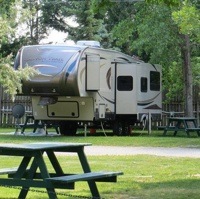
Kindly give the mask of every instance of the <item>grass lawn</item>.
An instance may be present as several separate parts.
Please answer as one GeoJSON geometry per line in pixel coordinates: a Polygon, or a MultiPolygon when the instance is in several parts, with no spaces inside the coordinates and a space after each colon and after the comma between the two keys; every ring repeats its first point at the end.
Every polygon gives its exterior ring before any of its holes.
{"type": "MultiPolygon", "coordinates": [[[[49,141],[62,142],[73,142],[92,143],[93,145],[110,146],[141,146],[164,147],[191,147],[200,148],[200,142],[195,132],[191,133],[191,137],[189,139],[184,132],[179,132],[175,138],[172,133],[165,137],[162,136],[163,131],[153,131],[149,136],[147,131],[137,130],[133,131],[132,136],[114,136],[113,137],[111,133],[107,133],[107,137],[101,133],[97,133],[92,136],[88,133],[87,137],[84,137],[83,131],[76,136],[38,136],[14,136],[9,133],[14,132],[14,128],[0,128],[0,141],[9,143],[9,142],[13,143],[32,142],[42,142],[46,141],[51,142],[49,141]]],[[[28,135],[30,133],[25,133],[28,135]]]]}
{"type": "MultiPolygon", "coordinates": [[[[199,169],[200,161],[199,159],[183,158],[170,158],[142,155],[135,156],[89,156],[88,158],[93,171],[98,171],[104,169],[112,171],[123,171],[124,175],[118,177],[118,183],[97,183],[102,197],[106,199],[157,199],[185,199],[189,198],[194,199],[198,199],[200,194],[200,174],[199,169]]],[[[62,165],[66,165],[64,170],[72,172],[81,172],[81,169],[79,165],[76,156],[70,157],[59,156],[62,165]],[[69,161],[70,169],[67,165],[69,161]]],[[[86,196],[90,196],[86,182],[80,182],[76,184],[76,189],[72,191],[70,190],[59,190],[60,192],[71,195],[86,196]]],[[[0,198],[9,198],[7,199],[17,198],[19,191],[18,189],[5,188],[1,187],[0,190],[0,198]]],[[[48,198],[46,193],[29,192],[27,199],[33,199],[38,198],[42,199],[48,198]]],[[[7,166],[16,165],[17,159],[11,159],[4,157],[1,161],[3,165],[7,166]]],[[[68,198],[72,199],[77,197],[69,197],[58,195],[58,198],[68,198]]]]}
{"type": "MultiPolygon", "coordinates": [[[[196,158],[188,158],[162,157],[146,155],[138,155],[134,156],[89,156],[88,158],[92,171],[106,170],[109,171],[123,171],[124,175],[118,177],[118,183],[97,183],[102,197],[106,199],[189,199],[187,198],[198,199],[200,194],[200,172],[199,167],[200,163],[200,159],[196,158]]],[[[148,135],[147,132],[136,132],[136,135],[128,137],[106,136],[89,136],[85,137],[81,135],[73,137],[55,136],[56,137],[48,136],[37,137],[25,136],[14,136],[9,133],[14,131],[14,129],[0,129],[0,143],[13,143],[54,141],[59,142],[77,142],[92,143],[93,145],[116,146],[145,146],[178,147],[194,147],[199,148],[200,146],[199,138],[195,135],[188,139],[183,133],[176,137],[170,136],[162,137],[162,131],[153,131],[151,135],[148,135]]],[[[58,156],[59,159],[65,171],[72,173],[82,172],[80,165],[76,163],[79,162],[77,156],[58,156]]],[[[68,195],[84,196],[89,197],[90,195],[86,182],[77,182],[75,190],[57,190],[68,195]]],[[[0,187],[0,199],[13,199],[18,197],[19,189],[8,188],[0,187]]],[[[5,157],[1,157],[0,168],[11,167],[16,167],[20,160],[20,158],[14,157],[5,157]]],[[[33,199],[38,198],[43,199],[47,199],[48,197],[47,193],[29,192],[27,199],[33,199]]],[[[71,199],[77,198],[75,197],[58,195],[58,198],[62,199],[66,198],[71,199]]],[[[48,160],[46,164],[50,166],[48,160]]]]}

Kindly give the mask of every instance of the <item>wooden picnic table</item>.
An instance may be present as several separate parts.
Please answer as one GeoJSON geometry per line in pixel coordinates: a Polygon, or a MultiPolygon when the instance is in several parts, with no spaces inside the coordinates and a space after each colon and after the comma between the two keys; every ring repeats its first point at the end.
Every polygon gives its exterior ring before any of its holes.
{"type": "Polygon", "coordinates": [[[59,133],[60,135],[59,129],[59,125],[57,124],[55,124],[51,121],[35,120],[34,116],[32,115],[26,115],[26,119],[24,123],[25,124],[20,124],[16,127],[15,134],[17,134],[19,129],[21,129],[21,134],[24,134],[26,128],[33,128],[33,133],[35,133],[38,127],[39,128],[43,128],[45,131],[47,136],[48,133],[47,128],[51,128],[51,127],[55,128],[55,129],[58,135],[59,133]],[[34,122],[31,123],[27,123],[31,120],[34,122]]]}
{"type": "MultiPolygon", "coordinates": [[[[27,195],[30,187],[46,188],[48,195],[50,199],[56,199],[57,195],[54,188],[67,189],[74,189],[75,182],[80,181],[87,181],[91,192],[92,198],[101,198],[97,186],[96,181],[107,182],[117,182],[117,176],[124,174],[121,172],[92,172],[89,165],[87,158],[84,152],[84,147],[92,144],[84,143],[73,143],[51,142],[39,142],[37,143],[13,144],[0,144],[0,156],[21,156],[22,158],[21,163],[15,168],[6,168],[0,169],[0,174],[4,175],[4,176],[0,178],[0,185],[10,187],[14,186],[22,187],[18,197],[20,199],[24,199],[27,195]],[[72,153],[77,153],[84,173],[78,174],[73,174],[63,172],[63,167],[70,168],[70,165],[61,165],[58,160],[56,156],[55,152],[72,153]],[[44,153],[50,161],[50,162],[53,167],[55,172],[50,173],[44,159],[44,153]],[[3,174],[9,174],[7,177],[3,174]]],[[[69,159],[72,156],[68,156],[69,159]]]]}
{"type": "Polygon", "coordinates": [[[164,127],[164,131],[163,135],[167,135],[165,134],[169,131],[174,131],[174,136],[176,136],[177,132],[179,131],[183,131],[187,134],[188,138],[190,136],[189,132],[193,132],[196,131],[198,136],[200,136],[200,129],[197,124],[197,119],[192,117],[170,117],[169,116],[167,125],[168,126],[164,127]]]}

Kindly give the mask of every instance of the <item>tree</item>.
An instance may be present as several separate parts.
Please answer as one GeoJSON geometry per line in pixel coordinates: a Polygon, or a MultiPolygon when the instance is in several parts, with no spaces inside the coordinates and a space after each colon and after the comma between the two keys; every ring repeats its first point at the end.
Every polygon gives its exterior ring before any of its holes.
{"type": "Polygon", "coordinates": [[[27,43],[30,44],[39,44],[41,40],[47,36],[47,28],[43,21],[44,15],[43,17],[42,6],[43,6],[42,1],[35,0],[29,1],[31,0],[23,0],[21,13],[22,13],[27,17],[24,21],[24,23],[27,27],[26,36],[28,38],[27,43]],[[25,9],[25,13],[24,11],[25,9]]]}
{"type": "Polygon", "coordinates": [[[118,50],[131,55],[133,53],[131,49],[130,48],[130,43],[129,36],[131,37],[131,41],[134,36],[132,33],[133,31],[131,30],[133,26],[132,24],[136,11],[135,6],[134,6],[137,1],[116,1],[104,0],[100,1],[96,0],[93,5],[93,9],[95,14],[95,17],[97,17],[102,20],[103,20],[103,27],[105,28],[103,38],[101,35],[101,40],[102,46],[106,48],[110,48],[118,50]],[[117,29],[121,32],[120,37],[115,37],[116,33],[114,36],[115,31],[117,31],[116,26],[121,26],[121,29],[117,29]],[[126,41],[127,42],[120,42],[120,40],[126,41]],[[127,21],[128,23],[125,22],[127,21]]]}
{"type": "Polygon", "coordinates": [[[191,38],[193,42],[200,42],[200,16],[199,12],[194,5],[187,1],[185,1],[182,6],[180,10],[174,11],[172,12],[172,16],[174,20],[177,24],[179,29],[180,34],[180,38],[181,36],[183,40],[183,43],[181,47],[181,51],[183,60],[183,72],[185,88],[184,90],[185,102],[185,112],[187,116],[193,116],[193,77],[192,73],[191,56],[191,38]]]}
{"type": "Polygon", "coordinates": [[[30,67],[27,67],[23,69],[15,70],[10,66],[12,65],[11,60],[12,60],[10,56],[8,56],[8,57],[0,59],[0,85],[2,85],[4,87],[5,91],[6,92],[10,94],[12,99],[14,100],[14,98],[17,93],[17,92],[21,92],[22,82],[22,80],[26,80],[37,73],[35,70],[30,67]]]}
{"type": "Polygon", "coordinates": [[[181,77],[181,69],[179,66],[180,60],[181,60],[179,47],[180,39],[177,35],[178,35],[178,30],[176,25],[173,21],[171,17],[171,12],[168,6],[159,5],[147,4],[143,2],[135,5],[134,6],[137,13],[130,18],[125,19],[117,24],[115,26],[112,32],[118,46],[122,46],[125,42],[129,44],[129,51],[137,55],[147,62],[154,63],[160,63],[163,67],[163,82],[164,88],[169,88],[168,96],[172,96],[173,93],[177,93],[177,89],[180,93],[180,86],[182,80],[174,76],[174,72],[176,69],[176,74],[179,73],[178,77],[181,77]],[[174,85],[174,79],[176,82],[174,85]]]}
{"type": "MultiPolygon", "coordinates": [[[[1,52],[0,57],[0,84],[6,89],[4,90],[10,94],[13,100],[17,92],[17,90],[21,91],[21,82],[23,79],[27,79],[37,73],[35,70],[29,67],[15,71],[12,66],[12,56],[7,56],[5,57],[1,52]]],[[[2,45],[10,41],[10,37],[14,31],[12,27],[13,23],[13,19],[12,18],[11,19],[13,6],[15,7],[15,5],[11,3],[12,4],[7,5],[5,9],[1,11],[0,18],[0,47],[1,49],[2,45]]]]}
{"type": "Polygon", "coordinates": [[[181,2],[180,0],[146,0],[147,3],[160,4],[165,4],[169,6],[179,6],[181,2]]]}
{"type": "Polygon", "coordinates": [[[43,3],[42,9],[43,15],[43,21],[46,26],[49,27],[56,29],[56,30],[65,32],[69,34],[69,38],[75,40],[73,41],[82,40],[100,40],[99,34],[98,34],[101,27],[101,21],[94,17],[93,5],[96,0],[74,1],[73,0],[58,2],[55,3],[55,1],[48,0],[44,2],[43,3]],[[78,26],[74,27],[69,23],[69,19],[73,20],[78,26]]]}
{"type": "MultiPolygon", "coordinates": [[[[131,48],[136,51],[142,56],[146,54],[146,61],[149,61],[153,63],[161,63],[164,67],[164,74],[165,84],[173,91],[177,90],[170,88],[172,84],[167,84],[169,77],[168,75],[172,68],[176,70],[175,66],[181,69],[177,72],[183,71],[184,76],[180,74],[178,77],[184,77],[182,83],[184,79],[185,101],[185,112],[186,116],[193,116],[192,91],[192,74],[190,57],[195,51],[190,49],[190,42],[193,41],[198,42],[199,28],[199,16],[195,5],[185,0],[181,5],[179,1],[170,1],[166,0],[157,1],[152,0],[150,4],[140,3],[137,9],[136,17],[132,18],[132,23],[127,19],[122,21],[114,27],[113,34],[118,40],[118,45],[121,45],[126,42],[128,37],[131,42],[131,48]],[[181,31],[181,26],[185,30],[190,30],[191,34],[186,34],[181,31]],[[162,2],[162,4],[151,4],[153,3],[162,2]],[[174,17],[178,15],[178,19],[174,17]],[[137,34],[137,38],[133,37],[137,34]],[[180,67],[182,62],[182,69],[180,67]],[[192,21],[189,24],[188,21],[192,21]],[[163,2],[168,4],[163,4],[163,2]]],[[[177,88],[180,88],[180,84],[177,84],[177,88]]],[[[177,80],[177,75],[174,79],[177,80]]]]}
{"type": "MultiPolygon", "coordinates": [[[[113,39],[111,31],[115,24],[119,23],[121,21],[130,17],[135,13],[132,5],[136,2],[120,2],[118,3],[105,0],[102,1],[96,0],[74,1],[72,0],[53,3],[51,0],[48,0],[42,3],[44,4],[42,8],[44,18],[44,22],[46,26],[51,27],[69,34],[68,38],[69,38],[75,41],[80,40],[96,40],[100,41],[102,46],[108,48],[115,48],[116,39],[113,39]],[[73,20],[78,26],[74,27],[68,22],[69,18],[73,20]]],[[[122,45],[119,50],[130,53],[128,46],[129,46],[128,42],[122,45]]]]}
{"type": "Polygon", "coordinates": [[[10,31],[9,32],[8,30],[9,34],[4,34],[4,36],[1,40],[0,54],[5,57],[6,56],[12,53],[14,56],[21,47],[21,46],[26,45],[33,44],[37,44],[45,37],[47,33],[46,26],[41,23],[42,16],[38,13],[40,13],[40,6],[36,0],[32,1],[22,0],[8,0],[10,1],[1,0],[3,4],[0,9],[1,11],[1,16],[4,20],[5,21],[9,21],[7,25],[4,27],[9,27],[10,31]]]}

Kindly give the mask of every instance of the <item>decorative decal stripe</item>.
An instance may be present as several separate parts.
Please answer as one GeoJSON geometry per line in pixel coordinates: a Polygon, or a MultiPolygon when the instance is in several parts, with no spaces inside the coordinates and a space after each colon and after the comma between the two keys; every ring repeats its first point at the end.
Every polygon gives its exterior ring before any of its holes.
{"type": "Polygon", "coordinates": [[[156,104],[152,104],[154,105],[151,105],[143,109],[149,109],[159,110],[163,109],[156,104]]]}
{"type": "Polygon", "coordinates": [[[100,94],[98,91],[98,95],[103,99],[113,104],[115,104],[115,102],[110,100],[105,97],[101,95],[100,94]]]}
{"type": "Polygon", "coordinates": [[[152,65],[157,72],[157,69],[155,65],[153,63],[152,65]]]}
{"type": "Polygon", "coordinates": [[[143,104],[147,103],[145,104],[152,103],[161,93],[162,92],[159,93],[154,97],[150,99],[143,101],[138,101],[138,104],[143,104]]]}
{"type": "Polygon", "coordinates": [[[127,61],[129,63],[131,63],[130,60],[124,57],[117,57],[117,59],[121,59],[127,61]]]}
{"type": "Polygon", "coordinates": [[[107,85],[110,90],[111,88],[110,82],[111,74],[111,68],[109,68],[108,72],[107,70],[106,79],[107,85]]]}
{"type": "Polygon", "coordinates": [[[152,103],[153,101],[146,103],[137,103],[138,106],[146,106],[152,103]]]}

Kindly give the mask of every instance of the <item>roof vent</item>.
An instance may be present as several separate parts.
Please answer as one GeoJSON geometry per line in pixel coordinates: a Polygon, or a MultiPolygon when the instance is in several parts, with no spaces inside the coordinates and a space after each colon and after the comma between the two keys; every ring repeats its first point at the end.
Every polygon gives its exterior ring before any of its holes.
{"type": "Polygon", "coordinates": [[[86,46],[99,47],[100,47],[100,43],[97,41],[83,40],[79,41],[77,41],[77,45],[86,46]]]}

